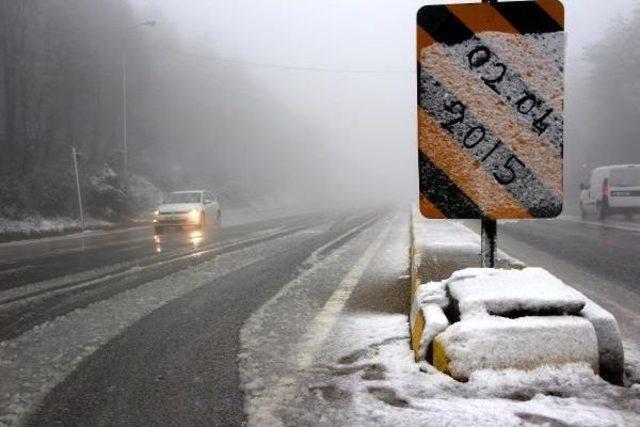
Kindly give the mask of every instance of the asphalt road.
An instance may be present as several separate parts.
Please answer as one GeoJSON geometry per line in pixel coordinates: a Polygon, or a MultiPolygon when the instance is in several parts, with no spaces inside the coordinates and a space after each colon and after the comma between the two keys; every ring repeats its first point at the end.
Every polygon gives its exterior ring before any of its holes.
{"type": "MultiPolygon", "coordinates": [[[[407,212],[370,210],[231,219],[221,228],[212,227],[202,236],[174,232],[156,240],[148,228],[0,244],[0,373],[0,424],[62,425],[242,425],[246,420],[238,359],[243,325],[263,309],[254,327],[264,346],[253,348],[253,370],[276,373],[283,368],[277,354],[287,354],[308,325],[340,286],[354,286],[352,296],[345,299],[345,311],[406,313],[407,284],[398,279],[406,273],[406,249],[409,243],[407,212]],[[361,280],[348,285],[358,264],[361,280]],[[263,307],[279,295],[278,301],[265,312],[263,307]],[[370,265],[362,263],[371,251],[370,265]],[[316,266],[316,273],[304,276],[316,266]]],[[[638,344],[640,293],[640,228],[637,224],[585,222],[573,217],[549,221],[506,223],[499,225],[499,248],[531,265],[543,266],[615,313],[627,343],[638,344]]],[[[325,357],[340,357],[344,348],[326,349],[325,357]]],[[[306,347],[309,354],[317,352],[316,344],[306,347]]],[[[467,221],[467,225],[477,229],[476,222],[467,221]]]]}
{"type": "MultiPolygon", "coordinates": [[[[99,314],[100,306],[157,284],[158,296],[163,286],[207,279],[189,291],[168,299],[122,327],[79,364],[68,363],[69,375],[40,399],[34,398],[25,405],[30,417],[17,420],[32,425],[237,425],[244,421],[243,398],[239,386],[237,358],[240,328],[249,316],[307,267],[310,258],[319,262],[389,215],[385,210],[300,215],[263,220],[256,220],[211,229],[196,241],[190,233],[169,233],[158,242],[147,227],[88,236],[46,239],[41,242],[6,244],[0,249],[7,256],[0,268],[0,339],[11,343],[24,341],[26,336],[41,328],[55,328],[64,321],[88,313],[97,337],[106,333],[106,327],[120,308],[111,309],[112,313],[99,314]]],[[[74,344],[74,332],[68,326],[48,335],[54,352],[74,344]]],[[[153,288],[141,297],[129,297],[143,305],[157,296],[153,288]]],[[[38,341],[25,350],[32,356],[34,347],[47,345],[38,341]]],[[[29,387],[20,383],[20,374],[16,374],[14,387],[29,387]]],[[[45,377],[61,377],[64,369],[45,377]]],[[[41,371],[52,371],[51,367],[40,366],[41,371]]],[[[343,267],[350,268],[348,256],[343,267]]],[[[37,354],[43,364],[47,358],[37,354]]],[[[352,257],[360,252],[355,246],[352,257]]]]}
{"type": "MultiPolygon", "coordinates": [[[[295,232],[309,224],[310,217],[298,216],[219,227],[209,227],[204,233],[195,235],[190,232],[170,233],[155,238],[150,227],[141,227],[130,230],[46,239],[42,242],[31,241],[0,245],[0,250],[17,255],[5,257],[6,261],[0,265],[0,291],[5,291],[0,296],[0,341],[13,338],[39,324],[150,281],[209,260],[222,253],[295,232]],[[32,257],[26,258],[25,253],[30,253],[32,257]]],[[[313,220],[318,221],[319,217],[314,215],[313,220]]]]}

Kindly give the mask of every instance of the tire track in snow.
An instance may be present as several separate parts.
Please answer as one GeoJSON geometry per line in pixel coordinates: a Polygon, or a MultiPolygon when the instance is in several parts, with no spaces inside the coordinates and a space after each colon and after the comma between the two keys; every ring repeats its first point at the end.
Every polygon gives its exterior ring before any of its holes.
{"type": "MultiPolygon", "coordinates": [[[[318,272],[321,266],[316,263],[314,255],[321,253],[326,249],[320,248],[310,257],[312,268],[306,271],[285,286],[247,321],[241,332],[242,351],[240,355],[241,377],[245,394],[245,405],[249,425],[279,425],[283,423],[273,414],[278,406],[285,403],[296,383],[294,375],[309,367],[313,361],[313,357],[335,325],[344,306],[373,258],[387,237],[398,215],[397,213],[392,221],[388,219],[384,229],[367,245],[365,250],[341,281],[309,325],[298,343],[294,344],[290,350],[293,357],[284,359],[291,374],[279,377],[273,386],[268,386],[268,393],[264,394],[255,393],[255,389],[265,386],[264,378],[252,378],[252,371],[256,369],[251,364],[250,356],[256,340],[256,334],[260,333],[264,321],[272,310],[286,298],[290,299],[299,289],[305,285],[305,281],[318,272]]],[[[326,259],[324,263],[330,263],[340,259],[347,248],[342,247],[326,259]]],[[[342,239],[338,238],[333,242],[327,243],[326,247],[332,247],[342,239]]],[[[305,304],[309,302],[302,301],[298,304],[305,304]]]]}
{"type": "MultiPolygon", "coordinates": [[[[79,309],[39,326],[12,340],[0,342],[0,426],[20,425],[47,393],[75,369],[82,361],[115,336],[143,317],[171,301],[213,281],[217,278],[226,275],[272,256],[280,251],[281,245],[287,242],[310,239],[309,230],[325,231],[327,220],[314,226],[307,226],[304,230],[218,255],[214,261],[207,261],[188,271],[178,272],[118,294],[106,300],[94,303],[85,308],[79,309]]],[[[327,222],[335,223],[335,219],[327,222]]]]}

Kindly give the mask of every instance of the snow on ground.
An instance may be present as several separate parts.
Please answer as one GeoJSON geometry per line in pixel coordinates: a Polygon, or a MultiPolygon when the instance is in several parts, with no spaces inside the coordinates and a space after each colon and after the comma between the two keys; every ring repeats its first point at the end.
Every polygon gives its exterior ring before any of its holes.
{"type": "MultiPolygon", "coordinates": [[[[80,223],[79,219],[57,216],[59,217],[44,217],[37,215],[33,215],[17,220],[0,217],[0,241],[6,240],[25,239],[40,237],[48,235],[52,235],[71,233],[80,231],[80,223]]],[[[85,219],[85,228],[97,229],[113,227],[114,224],[103,220],[89,217],[85,219]]]]}
{"type": "Polygon", "coordinates": [[[512,370],[496,371],[478,371],[465,383],[455,381],[427,364],[417,365],[408,346],[406,318],[400,315],[365,314],[346,316],[340,324],[344,326],[336,338],[346,343],[359,343],[359,348],[349,351],[347,346],[342,357],[310,374],[309,382],[315,390],[332,390],[332,394],[349,395],[351,402],[347,410],[331,407],[329,393],[317,393],[318,416],[324,412],[323,425],[426,425],[521,426],[526,422],[537,423],[548,422],[553,425],[599,426],[622,425],[640,425],[640,387],[625,388],[613,386],[596,376],[587,365],[573,364],[558,368],[542,367],[529,372],[512,370]]]}
{"type": "MultiPolygon", "coordinates": [[[[414,235],[415,243],[418,248],[425,248],[437,252],[445,250],[445,251],[474,253],[478,254],[479,260],[480,246],[480,236],[460,222],[452,220],[432,220],[431,224],[440,224],[444,226],[440,227],[431,227],[425,228],[425,221],[414,221],[413,225],[418,228],[414,235]]],[[[497,250],[498,262],[513,265],[520,265],[525,266],[523,262],[499,249],[497,250]]]]}
{"type": "MultiPolygon", "coordinates": [[[[302,273],[248,320],[241,333],[240,371],[249,426],[373,426],[514,426],[537,425],[562,426],[640,426],[640,385],[625,387],[613,386],[594,374],[590,366],[580,363],[568,364],[556,368],[544,366],[528,371],[506,370],[482,370],[474,372],[467,382],[459,382],[440,372],[427,363],[416,364],[409,346],[409,326],[406,314],[353,308],[341,311],[325,341],[313,353],[310,361],[306,363],[308,348],[300,338],[308,333],[334,288],[343,280],[344,272],[336,277],[336,270],[351,252],[364,253],[363,246],[382,231],[374,226],[344,247],[302,273]]],[[[400,231],[391,234],[385,257],[371,263],[372,274],[387,270],[396,271],[399,277],[407,272],[407,243],[400,231]]],[[[373,299],[380,298],[384,288],[370,288],[365,294],[373,299]]],[[[457,233],[467,239],[462,248],[474,240],[462,226],[457,233]]],[[[431,243],[444,244],[452,235],[444,232],[442,238],[431,243]]],[[[358,308],[365,304],[353,297],[349,302],[358,308]]],[[[371,285],[364,280],[358,287],[371,285]]]]}
{"type": "MultiPolygon", "coordinates": [[[[304,371],[310,368],[317,351],[325,351],[314,333],[325,331],[332,335],[333,322],[338,319],[335,314],[348,296],[348,290],[353,284],[348,278],[353,275],[355,266],[348,259],[361,256],[368,258],[368,244],[383,232],[380,223],[365,230],[346,245],[338,247],[323,258],[319,257],[344,240],[342,235],[318,249],[308,258],[305,267],[295,279],[283,286],[281,290],[249,318],[240,332],[241,350],[239,357],[241,385],[245,394],[245,409],[250,425],[280,426],[282,421],[278,412],[282,402],[292,403],[297,408],[302,402],[287,402],[287,398],[295,395],[295,387],[300,378],[305,378],[304,371]],[[319,312],[325,315],[316,316],[319,312]],[[339,287],[339,283],[346,286],[339,287]]],[[[398,253],[405,259],[406,254],[398,253]]]]}
{"type": "MultiPolygon", "coordinates": [[[[24,418],[52,388],[66,377],[87,357],[119,333],[141,318],[167,303],[199,287],[207,285],[216,278],[278,253],[282,248],[306,236],[309,230],[301,232],[220,255],[213,260],[184,271],[178,272],[121,293],[111,298],[74,311],[38,326],[14,339],[0,343],[0,426],[19,424],[24,418]]],[[[318,233],[325,228],[326,223],[318,227],[318,233]]]]}
{"type": "MultiPolygon", "coordinates": [[[[343,316],[340,321],[341,328],[331,337],[331,347],[343,347],[341,355],[332,359],[319,353],[317,362],[305,370],[297,371],[295,380],[291,379],[283,393],[270,410],[276,417],[269,420],[269,425],[332,426],[362,425],[421,426],[467,425],[472,426],[512,426],[548,422],[550,426],[589,426],[640,425],[640,387],[627,388],[612,386],[593,374],[589,366],[577,364],[556,368],[544,367],[528,372],[511,370],[503,371],[481,371],[474,373],[467,383],[457,382],[426,364],[417,365],[408,346],[408,326],[405,315],[362,313],[343,316]]],[[[270,382],[254,378],[250,386],[268,389],[270,382]]],[[[265,418],[256,419],[249,417],[250,425],[264,425],[265,418]]]]}
{"type": "Polygon", "coordinates": [[[6,218],[0,218],[0,234],[20,234],[27,235],[50,232],[61,232],[68,229],[77,229],[79,226],[79,220],[66,217],[56,217],[46,218],[38,216],[29,216],[19,220],[14,220],[6,218]]]}
{"type": "Polygon", "coordinates": [[[640,348],[638,345],[627,340],[623,340],[625,360],[625,373],[629,384],[633,384],[640,385],[640,348]]]}
{"type": "MultiPolygon", "coordinates": [[[[325,426],[379,425],[384,426],[512,426],[535,425],[566,426],[640,426],[640,387],[627,388],[612,386],[594,374],[587,365],[573,364],[558,368],[542,367],[529,372],[512,370],[475,372],[466,383],[456,381],[427,364],[417,365],[408,346],[408,325],[404,314],[362,313],[342,316],[340,326],[332,335],[328,347],[341,347],[343,352],[335,354],[332,350],[318,354],[315,363],[304,370],[296,371],[296,379],[286,383],[287,387],[271,409],[270,425],[325,426]]],[[[249,425],[265,425],[265,418],[250,418],[249,425]]],[[[254,382],[262,387],[269,386],[256,378],[254,382]]]]}

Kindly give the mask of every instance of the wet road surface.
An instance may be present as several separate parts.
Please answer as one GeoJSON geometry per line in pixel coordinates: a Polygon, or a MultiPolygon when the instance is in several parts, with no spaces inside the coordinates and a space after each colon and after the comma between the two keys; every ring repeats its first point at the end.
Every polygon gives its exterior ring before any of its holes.
{"type": "MultiPolygon", "coordinates": [[[[36,425],[240,425],[246,421],[238,360],[243,325],[273,299],[292,286],[291,295],[279,299],[280,308],[269,315],[263,314],[266,323],[253,325],[265,332],[258,335],[269,347],[255,348],[253,354],[270,355],[263,369],[279,370],[278,352],[283,352],[303,334],[308,323],[352,273],[352,269],[371,251],[371,264],[358,273],[367,280],[355,282],[345,310],[406,313],[407,284],[397,279],[406,272],[404,251],[409,245],[408,215],[391,209],[320,213],[236,221],[200,234],[170,233],[155,239],[149,227],[0,245],[0,352],[5,363],[0,390],[0,422],[36,425]],[[295,284],[318,264],[318,272],[295,284]],[[300,305],[300,298],[310,301],[309,305],[300,305]]],[[[617,315],[626,342],[638,343],[640,294],[639,285],[640,228],[635,224],[584,222],[576,218],[499,224],[499,247],[529,265],[543,266],[617,315]]],[[[324,354],[339,356],[343,349],[335,348],[324,354]]],[[[477,222],[465,221],[468,226],[477,229],[477,222]]]]}
{"type": "MultiPolygon", "coordinates": [[[[242,394],[239,387],[237,360],[240,328],[250,315],[308,266],[348,246],[352,254],[345,256],[343,268],[348,270],[360,251],[358,246],[350,247],[352,240],[390,216],[388,211],[339,212],[291,216],[222,227],[196,239],[189,233],[168,234],[159,240],[143,228],[91,237],[83,249],[75,238],[43,241],[42,251],[34,251],[29,259],[23,250],[1,269],[5,279],[0,296],[0,339],[19,348],[35,359],[30,372],[49,381],[44,388],[55,387],[25,404],[28,421],[23,413],[18,419],[31,425],[239,425],[244,419],[242,394]],[[46,366],[47,356],[33,354],[33,347],[39,347],[43,353],[61,351],[77,346],[79,354],[91,354],[70,360],[61,367],[46,366]],[[183,287],[199,281],[203,282],[185,292],[173,295],[159,303],[153,301],[171,290],[173,282],[183,287]],[[77,318],[88,318],[93,325],[79,325],[88,335],[67,330],[77,324],[77,318]],[[131,301],[143,306],[140,316],[129,316],[126,310],[131,301]],[[86,343],[94,332],[100,345],[86,343]],[[51,333],[38,334],[48,327],[51,333]],[[119,326],[118,314],[124,314],[119,326]]],[[[6,386],[30,390],[28,382],[20,383],[20,373],[15,373],[14,384],[6,386]]],[[[330,292],[332,284],[328,283],[325,292],[330,292]]],[[[35,243],[29,243],[32,249],[40,247],[35,243]]]]}

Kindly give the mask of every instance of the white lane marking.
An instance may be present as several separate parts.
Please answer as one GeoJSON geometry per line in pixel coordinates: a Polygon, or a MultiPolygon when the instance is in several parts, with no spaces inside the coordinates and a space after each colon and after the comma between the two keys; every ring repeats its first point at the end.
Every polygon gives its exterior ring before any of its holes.
{"type": "Polygon", "coordinates": [[[396,214],[383,231],[368,247],[364,253],[343,279],[323,307],[310,324],[299,348],[298,368],[304,369],[310,366],[317,351],[328,336],[339,318],[340,314],[373,258],[377,253],[390,232],[392,224],[396,221],[398,214],[396,214]]]}
{"type": "Polygon", "coordinates": [[[629,231],[640,232],[640,225],[636,226],[629,224],[629,225],[618,223],[610,223],[589,221],[583,220],[579,218],[575,217],[566,216],[562,216],[555,219],[555,220],[571,222],[581,224],[586,224],[606,228],[618,229],[620,230],[629,231]]]}
{"type": "MultiPolygon", "coordinates": [[[[282,422],[274,413],[275,409],[289,398],[294,389],[299,371],[310,366],[313,361],[313,356],[319,349],[335,325],[344,306],[364,273],[382,244],[387,237],[398,216],[397,213],[386,227],[369,246],[342,280],[321,310],[313,319],[302,338],[300,343],[292,353],[294,358],[292,374],[281,377],[270,390],[268,395],[257,398],[259,404],[245,399],[245,405],[255,406],[254,410],[248,413],[248,425],[260,425],[283,426],[282,422]]],[[[290,289],[298,284],[301,278],[312,272],[318,265],[315,261],[318,254],[322,252],[324,247],[329,247],[335,242],[339,241],[344,235],[342,235],[318,249],[308,258],[314,261],[314,268],[307,270],[286,285],[251,317],[249,321],[256,317],[260,318],[266,309],[288,293],[290,289]]],[[[368,228],[371,224],[365,224],[368,228]]],[[[245,398],[249,399],[248,393],[245,398]]],[[[352,230],[344,234],[349,234],[352,230]]]]}
{"type": "Polygon", "coordinates": [[[176,272],[66,314],[38,326],[11,340],[0,342],[0,426],[23,425],[28,415],[55,386],[61,382],[85,359],[120,333],[148,314],[170,302],[203,286],[209,286],[214,280],[280,253],[286,242],[303,242],[309,237],[295,233],[236,250],[220,254],[214,261],[209,261],[187,270],[176,272]]]}
{"type": "MultiPolygon", "coordinates": [[[[349,235],[362,229],[370,227],[374,222],[367,221],[341,234],[313,251],[309,256],[302,264],[310,267],[301,272],[296,278],[285,285],[270,299],[266,302],[253,314],[249,320],[263,316],[267,309],[274,304],[285,295],[303,279],[312,273],[318,266],[320,255],[328,249],[349,235]]],[[[340,222],[344,222],[343,218],[340,222]]]]}

